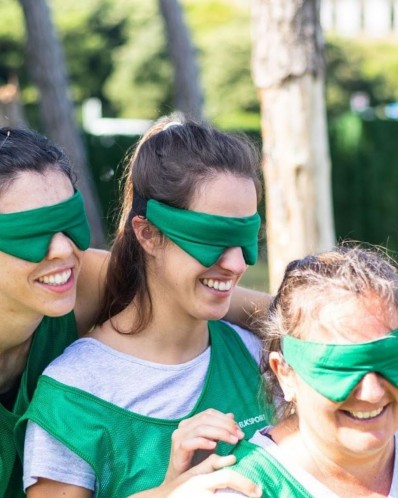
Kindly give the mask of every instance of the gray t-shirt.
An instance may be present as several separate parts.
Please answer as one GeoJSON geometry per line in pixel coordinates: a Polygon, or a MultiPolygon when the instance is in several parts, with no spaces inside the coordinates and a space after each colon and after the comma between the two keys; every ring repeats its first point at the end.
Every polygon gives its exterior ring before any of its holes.
{"type": "MultiPolygon", "coordinates": [[[[125,409],[147,416],[166,419],[177,419],[185,416],[193,409],[202,391],[210,359],[210,347],[197,357],[185,363],[176,365],[166,365],[150,362],[115,350],[93,338],[84,338],[76,341],[66,349],[64,353],[47,367],[44,374],[62,383],[76,387],[125,409]]],[[[95,476],[91,467],[83,460],[33,422],[29,422],[26,435],[24,457],[24,486],[25,490],[36,482],[39,477],[79,486],[92,490],[95,490],[95,476]]],[[[239,335],[256,362],[259,363],[261,351],[261,341],[250,332],[235,325],[229,324],[239,335]]]]}

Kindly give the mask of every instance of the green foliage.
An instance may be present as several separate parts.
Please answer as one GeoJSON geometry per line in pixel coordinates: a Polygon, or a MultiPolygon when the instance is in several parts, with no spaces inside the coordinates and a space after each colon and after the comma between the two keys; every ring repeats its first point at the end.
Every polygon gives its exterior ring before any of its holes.
{"type": "MultiPolygon", "coordinates": [[[[157,0],[48,0],[64,47],[74,102],[79,106],[86,97],[97,96],[103,101],[104,113],[108,116],[154,118],[173,110],[172,68],[168,56],[164,31],[157,0]]],[[[197,48],[205,99],[205,115],[218,125],[234,129],[239,122],[243,128],[255,128],[259,122],[259,104],[250,74],[251,41],[250,36],[250,3],[223,0],[181,0],[187,22],[191,29],[193,40],[197,48]]],[[[329,37],[326,46],[326,56],[328,67],[326,83],[328,111],[332,118],[348,110],[351,93],[358,91],[368,92],[372,106],[398,99],[398,59],[396,55],[396,44],[389,40],[343,39],[329,37]]],[[[0,84],[5,82],[12,74],[18,74],[24,102],[30,106],[37,102],[37,94],[27,75],[23,51],[24,25],[20,7],[17,1],[0,0],[0,84]]]]}
{"type": "Polygon", "coordinates": [[[187,18],[193,34],[194,41],[198,49],[202,81],[205,93],[205,108],[206,116],[218,125],[233,128],[241,120],[240,128],[253,127],[254,120],[259,121],[259,105],[251,74],[250,62],[251,58],[251,49],[249,5],[243,7],[233,2],[221,1],[204,1],[198,2],[185,0],[184,4],[187,18]]]}
{"type": "Polygon", "coordinates": [[[206,98],[206,115],[217,123],[217,117],[224,118],[232,114],[259,113],[259,105],[254,85],[251,78],[250,63],[250,56],[251,48],[249,35],[247,27],[238,21],[234,21],[208,34],[201,46],[201,55],[202,77],[206,98]]]}
{"type": "MultiPolygon", "coordinates": [[[[238,117],[245,120],[250,119],[259,109],[255,91],[250,74],[250,54],[251,48],[248,11],[225,1],[209,1],[193,2],[188,0],[183,3],[186,20],[191,28],[194,43],[197,48],[202,81],[205,97],[205,113],[209,119],[226,124],[233,127],[238,117]],[[232,116],[231,123],[228,116],[232,116]]],[[[148,118],[155,118],[173,110],[172,87],[173,80],[172,69],[169,61],[163,25],[158,10],[157,2],[151,0],[144,3],[133,0],[129,23],[129,39],[126,45],[115,52],[116,70],[106,83],[106,94],[117,106],[119,116],[130,116],[148,118]],[[121,88],[129,90],[123,92],[121,88]]]]}
{"type": "Polygon", "coordinates": [[[398,99],[398,63],[396,55],[397,47],[395,42],[360,39],[353,40],[349,39],[328,38],[325,49],[325,55],[327,63],[326,80],[326,97],[329,115],[335,117],[348,110],[351,96],[353,92],[364,92],[368,94],[370,99],[370,105],[375,106],[398,99]]]}
{"type": "Polygon", "coordinates": [[[126,42],[126,20],[123,12],[115,11],[112,0],[107,0],[86,2],[76,1],[67,3],[68,10],[59,8],[66,3],[59,0],[51,0],[55,5],[56,20],[62,35],[62,39],[67,61],[68,71],[71,83],[71,89],[74,100],[79,103],[90,97],[97,97],[101,99],[106,112],[110,112],[112,105],[104,91],[104,82],[114,70],[113,51],[126,42]]]}
{"type": "Polygon", "coordinates": [[[105,93],[114,104],[120,117],[129,117],[153,119],[172,111],[172,71],[166,48],[162,21],[157,10],[157,2],[150,0],[143,2],[136,0],[131,0],[127,27],[128,37],[126,44],[114,52],[115,70],[105,84],[105,93]]]}
{"type": "Polygon", "coordinates": [[[108,238],[110,241],[116,228],[120,209],[120,185],[127,159],[130,155],[130,151],[137,143],[139,137],[113,136],[96,136],[85,134],[84,137],[93,178],[99,195],[105,217],[108,238]]]}
{"type": "MultiPolygon", "coordinates": [[[[124,27],[126,22],[124,9],[115,9],[114,0],[49,0],[48,4],[51,9],[63,46],[68,70],[72,96],[75,102],[79,105],[86,97],[97,96],[104,101],[105,108],[111,104],[107,99],[103,91],[103,83],[114,70],[112,54],[114,49],[124,43],[125,39],[124,27]]],[[[13,74],[18,76],[23,101],[28,107],[28,116],[31,112],[31,107],[37,104],[38,95],[27,75],[27,71],[24,50],[24,26],[22,12],[18,3],[0,0],[0,51],[2,55],[0,59],[0,84],[5,83],[13,74]]],[[[119,6],[123,2],[119,0],[119,6]]]]}
{"type": "Polygon", "coordinates": [[[0,60],[0,85],[7,83],[10,77],[18,75],[19,79],[26,83],[26,75],[22,70],[24,63],[24,54],[22,45],[24,37],[24,25],[21,12],[17,2],[11,2],[4,0],[0,0],[0,51],[1,55],[0,60]]]}
{"type": "Polygon", "coordinates": [[[387,246],[391,251],[398,251],[398,226],[396,220],[396,214],[398,210],[398,198],[396,194],[398,185],[398,158],[395,152],[396,148],[396,137],[398,133],[398,121],[376,119],[372,120],[363,120],[357,115],[347,114],[331,121],[329,128],[332,160],[333,165],[332,176],[333,193],[335,212],[336,233],[340,239],[354,239],[387,246]]]}

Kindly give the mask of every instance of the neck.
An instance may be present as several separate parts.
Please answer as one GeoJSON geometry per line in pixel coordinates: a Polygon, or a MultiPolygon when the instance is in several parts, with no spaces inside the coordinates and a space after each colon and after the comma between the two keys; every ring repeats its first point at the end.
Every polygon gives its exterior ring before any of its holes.
{"type": "Polygon", "coordinates": [[[308,470],[313,475],[340,496],[348,497],[373,496],[387,496],[390,490],[392,480],[394,463],[394,441],[392,440],[388,448],[376,454],[366,458],[346,459],[340,462],[330,458],[322,452],[309,449],[310,453],[309,466],[308,470]]]}
{"type": "Polygon", "coordinates": [[[2,325],[0,333],[0,355],[6,355],[25,343],[29,340],[40,323],[43,318],[43,315],[29,315],[21,313],[15,313],[11,310],[0,310],[2,318],[2,325]]]}
{"type": "Polygon", "coordinates": [[[321,447],[303,427],[299,428],[296,416],[292,416],[286,425],[287,429],[282,426],[276,434],[278,438],[277,442],[297,465],[303,468],[339,496],[349,497],[372,496],[387,496],[390,489],[393,474],[395,445],[394,438],[384,447],[377,451],[360,455],[332,449],[332,445],[325,445],[321,447]]]}
{"type": "Polygon", "coordinates": [[[147,332],[147,337],[151,344],[153,353],[159,358],[161,363],[166,363],[177,364],[186,362],[196,357],[204,351],[209,346],[208,325],[206,321],[194,321],[182,323],[177,320],[170,323],[155,317],[153,321],[149,326],[147,332]]]}
{"type": "Polygon", "coordinates": [[[12,310],[2,310],[2,327],[0,333],[0,393],[5,392],[12,388],[18,378],[25,368],[33,334],[43,317],[26,316],[21,313],[13,313],[12,310]]]}
{"type": "Polygon", "coordinates": [[[32,336],[29,336],[24,342],[6,350],[0,353],[0,393],[4,393],[13,388],[25,368],[31,344],[32,336]]]}
{"type": "Polygon", "coordinates": [[[206,349],[209,343],[208,330],[208,321],[193,319],[192,317],[172,316],[172,313],[162,313],[154,307],[154,313],[151,321],[145,329],[135,334],[124,334],[116,331],[130,331],[134,320],[134,308],[130,306],[101,326],[97,327],[90,335],[117,350],[152,362],[164,364],[179,364],[184,363],[196,357],[206,349]]]}

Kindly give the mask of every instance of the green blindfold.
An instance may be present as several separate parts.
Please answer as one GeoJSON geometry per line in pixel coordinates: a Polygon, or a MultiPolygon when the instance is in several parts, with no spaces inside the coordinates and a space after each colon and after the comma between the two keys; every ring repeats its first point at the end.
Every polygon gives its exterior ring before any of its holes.
{"type": "Polygon", "coordinates": [[[363,343],[346,345],[338,344],[325,344],[301,340],[290,336],[284,336],[282,340],[282,348],[284,359],[305,382],[322,395],[334,402],[341,402],[348,398],[351,392],[366,374],[373,372],[380,374],[392,384],[398,388],[398,328],[387,336],[373,341],[363,343]]]}
{"type": "Polygon", "coordinates": [[[182,249],[206,267],[214,265],[225,250],[232,247],[241,247],[245,261],[249,265],[255,264],[258,256],[258,234],[261,221],[258,213],[248,217],[237,218],[233,217],[226,217],[182,209],[175,208],[152,199],[147,201],[146,218],[151,222],[166,236],[182,249]]]}
{"type": "Polygon", "coordinates": [[[90,239],[90,232],[83,201],[80,192],[76,191],[72,197],[60,203],[35,209],[19,212],[0,214],[0,251],[25,260],[37,263],[45,258],[52,238],[55,234],[61,232],[68,236],[80,250],[85,250],[89,247],[90,239]]]}

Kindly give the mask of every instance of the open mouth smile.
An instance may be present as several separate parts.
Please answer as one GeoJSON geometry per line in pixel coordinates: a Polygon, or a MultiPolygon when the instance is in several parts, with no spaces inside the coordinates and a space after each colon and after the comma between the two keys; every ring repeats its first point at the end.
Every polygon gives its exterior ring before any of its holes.
{"type": "Polygon", "coordinates": [[[377,417],[384,411],[385,407],[383,407],[370,411],[354,411],[344,410],[346,414],[348,414],[351,418],[359,420],[366,420],[373,419],[377,417]]]}
{"type": "Polygon", "coordinates": [[[220,291],[229,291],[232,287],[232,280],[223,281],[214,279],[209,279],[205,278],[200,281],[207,287],[220,291]]]}
{"type": "Polygon", "coordinates": [[[72,273],[72,269],[69,269],[61,272],[43,276],[38,278],[38,282],[46,284],[48,285],[59,286],[64,285],[70,278],[72,273]]]}

